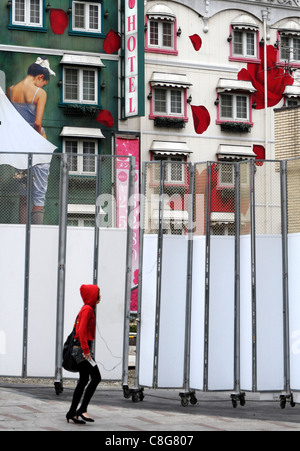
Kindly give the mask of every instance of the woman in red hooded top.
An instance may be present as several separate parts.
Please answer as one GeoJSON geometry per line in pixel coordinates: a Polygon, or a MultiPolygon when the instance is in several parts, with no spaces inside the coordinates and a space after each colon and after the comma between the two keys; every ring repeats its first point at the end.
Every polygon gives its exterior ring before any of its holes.
{"type": "Polygon", "coordinates": [[[101,299],[100,290],[97,285],[82,285],[80,291],[84,304],[77,317],[75,338],[77,344],[81,346],[84,359],[79,365],[79,379],[73,395],[72,403],[69,411],[66,416],[68,423],[70,419],[76,424],[85,424],[85,422],[94,422],[94,420],[88,416],[87,409],[90,401],[98,385],[101,381],[101,377],[99,369],[97,365],[92,365],[91,349],[92,343],[95,339],[96,319],[94,310],[101,299]],[[84,396],[80,408],[77,410],[79,404],[84,392],[84,396]],[[85,391],[85,388],[91,376],[91,380],[85,391]],[[79,417],[83,418],[80,421],[79,417]]]}

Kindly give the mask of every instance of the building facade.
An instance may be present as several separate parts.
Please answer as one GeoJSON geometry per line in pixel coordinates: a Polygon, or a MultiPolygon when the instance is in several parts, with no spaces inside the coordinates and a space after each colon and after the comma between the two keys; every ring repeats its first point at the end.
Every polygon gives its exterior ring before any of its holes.
{"type": "MultiPolygon", "coordinates": [[[[141,133],[141,160],[192,162],[219,161],[223,163],[248,159],[275,159],[275,136],[274,107],[296,106],[300,100],[299,84],[295,80],[300,67],[300,5],[298,1],[259,1],[171,0],[147,0],[145,4],[145,116],[140,119],[130,119],[120,123],[120,130],[141,133]]],[[[217,179],[217,196],[230,190],[234,184],[233,166],[221,164],[217,179]]],[[[165,175],[167,183],[176,188],[169,192],[173,194],[182,190],[186,181],[183,166],[178,165],[178,170],[165,175]]],[[[222,221],[232,224],[233,203],[227,199],[225,205],[217,207],[214,216],[221,212],[216,220],[217,229],[222,221]]]]}

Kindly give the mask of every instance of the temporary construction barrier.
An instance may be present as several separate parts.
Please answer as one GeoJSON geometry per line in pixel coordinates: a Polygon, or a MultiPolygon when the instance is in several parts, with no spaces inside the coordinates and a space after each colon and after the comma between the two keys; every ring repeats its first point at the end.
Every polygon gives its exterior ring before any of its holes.
{"type": "Polygon", "coordinates": [[[283,408],[288,400],[293,407],[298,400],[300,362],[299,339],[300,321],[299,308],[300,293],[299,286],[300,204],[299,199],[300,159],[283,161],[260,161],[256,160],[236,162],[230,160],[195,164],[167,161],[145,163],[143,169],[143,192],[141,212],[140,269],[137,351],[135,387],[132,391],[133,400],[143,399],[145,387],[180,389],[181,404],[196,403],[196,391],[230,391],[233,407],[246,404],[246,392],[275,393],[283,408]]]}
{"type": "Polygon", "coordinates": [[[37,191],[38,176],[32,164],[32,154],[28,155],[28,170],[22,173],[9,165],[0,165],[0,243],[1,251],[0,274],[1,293],[0,310],[0,376],[54,377],[56,393],[61,393],[63,377],[75,377],[62,369],[62,350],[64,341],[72,329],[77,314],[82,305],[79,289],[82,284],[98,284],[101,288],[102,300],[97,309],[97,329],[95,347],[95,357],[104,380],[126,380],[128,373],[129,314],[130,310],[132,229],[127,226],[127,218],[133,208],[128,200],[133,193],[134,181],[134,161],[133,157],[98,156],[87,153],[74,153],[56,154],[52,157],[45,204],[38,222],[31,212],[32,204],[25,199],[34,199],[37,191]],[[122,165],[122,178],[118,177],[122,165]]]}

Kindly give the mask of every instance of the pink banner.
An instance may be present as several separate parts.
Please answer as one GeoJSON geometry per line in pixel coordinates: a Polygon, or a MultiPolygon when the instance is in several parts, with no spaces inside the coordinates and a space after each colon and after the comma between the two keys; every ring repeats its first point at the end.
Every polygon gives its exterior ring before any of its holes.
{"type": "MultiPolygon", "coordinates": [[[[137,309],[138,286],[139,264],[139,139],[131,139],[117,138],[116,153],[117,156],[131,156],[135,157],[135,181],[134,204],[133,216],[130,220],[130,224],[133,228],[132,270],[132,283],[131,306],[131,311],[136,313],[137,309]]],[[[129,166],[129,160],[122,158],[117,158],[117,176],[117,228],[127,228],[128,194],[129,166]]]]}

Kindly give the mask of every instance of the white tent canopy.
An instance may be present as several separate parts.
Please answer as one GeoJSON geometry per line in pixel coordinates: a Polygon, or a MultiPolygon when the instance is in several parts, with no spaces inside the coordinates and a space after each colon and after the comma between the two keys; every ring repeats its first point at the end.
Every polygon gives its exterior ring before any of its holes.
{"type": "Polygon", "coordinates": [[[52,154],[56,147],[44,138],[26,122],[26,121],[17,111],[6,96],[0,86],[0,164],[7,164],[19,169],[23,170],[28,168],[28,157],[26,154],[33,153],[33,165],[47,163],[51,163],[52,154]]]}

